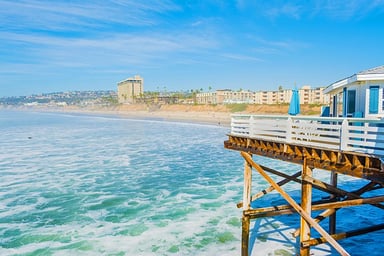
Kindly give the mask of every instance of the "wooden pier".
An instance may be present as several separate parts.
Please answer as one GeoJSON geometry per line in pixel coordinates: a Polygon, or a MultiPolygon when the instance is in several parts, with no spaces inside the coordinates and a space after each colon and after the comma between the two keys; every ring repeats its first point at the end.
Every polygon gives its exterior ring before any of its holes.
{"type": "MultiPolygon", "coordinates": [[[[249,255],[250,249],[249,244],[250,223],[251,219],[289,214],[299,214],[301,218],[299,228],[292,235],[300,238],[300,255],[310,256],[310,247],[324,243],[328,243],[341,255],[351,255],[336,241],[346,238],[379,230],[384,228],[384,223],[378,223],[374,225],[355,230],[347,230],[337,233],[337,224],[336,213],[338,209],[366,204],[383,209],[384,194],[364,198],[365,193],[383,188],[384,180],[384,172],[382,160],[384,155],[384,123],[381,119],[335,118],[271,116],[233,115],[231,125],[231,131],[228,135],[228,140],[224,142],[225,148],[240,151],[244,161],[244,180],[243,199],[237,206],[243,208],[242,225],[242,256],[249,255]],[[285,173],[257,163],[253,160],[252,155],[257,155],[281,160],[302,165],[301,171],[291,175],[285,173]],[[286,200],[288,204],[259,208],[252,208],[251,203],[272,191],[276,191],[286,200]],[[337,187],[338,175],[346,175],[366,180],[365,186],[349,191],[337,187]],[[252,169],[268,182],[270,186],[252,195],[252,169]],[[295,182],[301,184],[301,202],[296,202],[282,186],[290,182],[295,182]],[[313,178],[312,172],[314,168],[330,172],[330,183],[313,178]],[[312,201],[312,189],[320,190],[330,195],[326,198],[319,201],[312,201]],[[329,217],[329,226],[326,231],[320,222],[329,217]],[[283,179],[277,182],[271,178],[270,174],[279,176],[283,179]],[[316,237],[311,236],[311,229],[315,230],[322,236],[316,237]],[[315,212],[320,211],[317,215],[313,216],[315,212]]],[[[375,217],[374,222],[383,219],[375,217]]]]}

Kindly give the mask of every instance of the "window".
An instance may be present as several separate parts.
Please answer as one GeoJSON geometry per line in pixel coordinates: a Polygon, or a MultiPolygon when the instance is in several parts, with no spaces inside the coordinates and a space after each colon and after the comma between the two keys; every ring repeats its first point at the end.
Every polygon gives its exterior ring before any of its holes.
{"type": "Polygon", "coordinates": [[[347,115],[352,114],[352,116],[355,112],[356,100],[356,91],[354,90],[348,90],[347,93],[347,115]]]}
{"type": "Polygon", "coordinates": [[[379,86],[371,86],[369,90],[369,113],[372,114],[378,114],[379,106],[378,107],[379,95],[379,86]]]}
{"type": "Polygon", "coordinates": [[[384,89],[382,89],[382,111],[384,111],[384,89]]]}

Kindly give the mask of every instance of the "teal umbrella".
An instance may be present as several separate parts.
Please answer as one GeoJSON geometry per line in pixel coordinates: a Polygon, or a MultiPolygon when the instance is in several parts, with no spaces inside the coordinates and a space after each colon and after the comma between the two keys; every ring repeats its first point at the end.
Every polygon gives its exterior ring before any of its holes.
{"type": "Polygon", "coordinates": [[[292,95],[288,112],[289,115],[296,115],[300,113],[300,99],[299,95],[298,90],[294,89],[292,95]]]}

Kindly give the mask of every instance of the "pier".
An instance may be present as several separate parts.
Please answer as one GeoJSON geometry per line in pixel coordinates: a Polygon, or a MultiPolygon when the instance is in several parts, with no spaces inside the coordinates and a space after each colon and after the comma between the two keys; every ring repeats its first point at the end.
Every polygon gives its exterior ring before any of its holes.
{"type": "Polygon", "coordinates": [[[324,243],[328,243],[341,255],[351,255],[338,242],[339,240],[384,229],[384,223],[376,223],[382,219],[372,215],[374,225],[358,229],[344,230],[340,232],[337,228],[337,210],[348,207],[357,207],[366,204],[377,208],[384,209],[384,195],[364,196],[368,192],[384,188],[384,172],[382,160],[384,160],[384,120],[376,118],[319,117],[288,116],[232,115],[231,130],[223,146],[227,149],[239,151],[244,159],[244,177],[243,200],[236,205],[243,210],[242,219],[242,256],[248,256],[250,252],[249,244],[250,224],[252,219],[290,214],[300,214],[300,222],[297,229],[292,235],[300,239],[300,256],[309,256],[311,247],[324,243]],[[280,160],[301,165],[301,170],[293,175],[256,163],[252,157],[254,155],[261,156],[280,160]],[[285,200],[288,204],[257,208],[253,208],[251,203],[273,191],[277,191],[285,200]],[[338,188],[338,175],[347,175],[366,181],[362,187],[352,188],[348,191],[338,188]],[[300,202],[295,201],[289,193],[283,189],[284,185],[290,182],[300,183],[301,189],[301,198],[300,202]],[[252,182],[253,170],[270,184],[263,190],[252,194],[252,182]],[[326,182],[316,179],[312,174],[313,168],[329,172],[330,181],[326,182]],[[313,189],[321,190],[330,196],[318,201],[312,201],[312,193],[313,189]],[[328,228],[320,224],[325,219],[329,219],[328,228]],[[312,237],[311,232],[314,228],[320,236],[312,237]],[[279,181],[272,179],[271,174],[275,177],[282,177],[279,181]]]}

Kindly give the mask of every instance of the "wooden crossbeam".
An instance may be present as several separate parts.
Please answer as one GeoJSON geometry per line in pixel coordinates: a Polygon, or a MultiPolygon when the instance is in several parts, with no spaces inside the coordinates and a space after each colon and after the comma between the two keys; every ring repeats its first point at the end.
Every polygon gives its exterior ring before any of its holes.
{"type": "MultiPolygon", "coordinates": [[[[327,209],[321,213],[314,218],[314,220],[318,223],[335,213],[337,209],[327,209]]],[[[293,237],[298,237],[300,234],[300,230],[298,227],[292,234],[293,237]]]]}
{"type": "MultiPolygon", "coordinates": [[[[381,224],[373,226],[364,228],[346,232],[330,235],[336,240],[340,240],[346,238],[364,234],[384,229],[384,224],[381,224]]],[[[319,238],[315,238],[305,241],[301,242],[301,246],[306,247],[314,246],[327,242],[325,238],[321,237],[319,238]]]]}
{"type": "MultiPolygon", "coordinates": [[[[333,187],[333,186],[328,184],[321,181],[316,180],[312,178],[307,178],[309,177],[305,176],[307,180],[292,178],[291,181],[298,183],[306,182],[310,182],[313,186],[315,188],[324,192],[331,194],[336,194],[343,197],[349,194],[347,191],[333,187]]],[[[271,173],[282,177],[288,179],[290,179],[291,176],[268,167],[262,165],[258,165],[264,170],[271,173]]]]}
{"type": "MultiPolygon", "coordinates": [[[[346,199],[355,199],[362,198],[360,195],[368,191],[372,190],[375,185],[378,185],[375,183],[371,182],[364,186],[360,189],[355,192],[349,192],[335,187],[331,185],[321,181],[315,179],[311,177],[303,177],[303,179],[307,182],[311,182],[312,184],[316,184],[324,188],[329,188],[331,192],[339,196],[346,196],[346,199]]],[[[315,217],[314,220],[317,222],[319,222],[330,216],[335,213],[338,209],[332,208],[333,209],[328,209],[324,211],[315,217]]],[[[295,237],[296,237],[300,234],[300,230],[296,229],[297,230],[291,234],[295,237]]],[[[384,209],[384,206],[380,204],[370,204],[372,205],[379,208],[384,209]]]]}
{"type": "MultiPolygon", "coordinates": [[[[356,199],[347,200],[334,202],[320,203],[313,203],[312,207],[312,211],[324,210],[329,209],[335,209],[339,208],[356,206],[366,204],[373,204],[377,203],[384,202],[384,196],[375,196],[377,197],[372,197],[356,199]]],[[[250,209],[243,212],[248,215],[252,218],[258,218],[262,215],[265,215],[269,213],[278,212],[285,212],[285,214],[295,213],[294,209],[292,205],[281,205],[277,206],[274,206],[255,209],[250,209]]],[[[280,215],[276,214],[274,215],[280,215]]]]}
{"type": "Polygon", "coordinates": [[[352,193],[357,194],[362,194],[366,192],[381,188],[382,188],[382,185],[374,182],[369,182],[369,183],[359,189],[352,192],[352,193]]]}
{"type": "Polygon", "coordinates": [[[263,169],[257,164],[253,161],[251,155],[243,151],[241,154],[246,161],[254,168],[258,171],[260,175],[266,179],[294,209],[315,229],[325,238],[327,242],[331,244],[340,254],[345,256],[350,254],[342,247],[338,244],[336,240],[329,235],[320,225],[313,220],[309,214],[286,193],[263,169]]]}
{"type": "MultiPolygon", "coordinates": [[[[260,198],[269,193],[273,191],[275,187],[271,186],[257,193],[251,197],[251,201],[253,201],[260,198]]],[[[292,178],[286,178],[282,180],[277,183],[280,186],[282,186],[286,184],[296,178],[300,176],[301,175],[301,171],[298,172],[290,176],[292,178]]],[[[237,208],[241,208],[243,205],[242,201],[237,204],[237,208]]]]}

